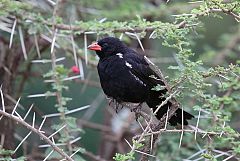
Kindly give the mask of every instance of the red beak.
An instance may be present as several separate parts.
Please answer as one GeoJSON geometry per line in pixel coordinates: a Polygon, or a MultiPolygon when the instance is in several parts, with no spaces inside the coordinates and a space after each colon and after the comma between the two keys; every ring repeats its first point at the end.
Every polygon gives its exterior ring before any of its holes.
{"type": "Polygon", "coordinates": [[[100,51],[101,51],[101,46],[96,43],[94,43],[92,44],[87,47],[89,50],[100,51]]]}

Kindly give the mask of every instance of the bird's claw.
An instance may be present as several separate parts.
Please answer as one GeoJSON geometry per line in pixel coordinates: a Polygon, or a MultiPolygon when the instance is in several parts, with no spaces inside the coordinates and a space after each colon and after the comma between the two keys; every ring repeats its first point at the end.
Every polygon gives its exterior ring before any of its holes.
{"type": "Polygon", "coordinates": [[[114,99],[108,98],[110,99],[108,103],[108,104],[110,107],[113,102],[114,104],[114,99]]]}
{"type": "Polygon", "coordinates": [[[140,113],[139,112],[135,112],[135,119],[138,123],[138,119],[140,118],[140,113]]]}
{"type": "Polygon", "coordinates": [[[115,103],[115,107],[116,113],[118,113],[123,107],[124,106],[116,101],[115,103]],[[120,106],[120,110],[119,109],[120,106]]]}
{"type": "Polygon", "coordinates": [[[120,104],[116,102],[115,105],[115,110],[117,114],[119,111],[119,106],[120,104]]]}
{"type": "Polygon", "coordinates": [[[123,105],[117,102],[117,100],[113,99],[112,98],[109,102],[109,106],[111,106],[113,102],[114,109],[115,108],[116,113],[117,113],[123,108],[123,105]],[[120,106],[120,110],[119,109],[120,106]]]}
{"type": "Polygon", "coordinates": [[[131,107],[131,112],[135,112],[135,118],[137,122],[138,120],[141,115],[140,111],[141,113],[141,102],[140,104],[132,108],[131,107]]]}

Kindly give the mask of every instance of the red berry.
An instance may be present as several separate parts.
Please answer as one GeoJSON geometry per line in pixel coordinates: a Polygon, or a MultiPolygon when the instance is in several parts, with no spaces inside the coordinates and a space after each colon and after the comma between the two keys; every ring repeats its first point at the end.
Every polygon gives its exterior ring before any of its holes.
{"type": "Polygon", "coordinates": [[[79,74],[80,72],[79,68],[76,66],[72,66],[71,69],[72,72],[76,74],[79,74]]]}

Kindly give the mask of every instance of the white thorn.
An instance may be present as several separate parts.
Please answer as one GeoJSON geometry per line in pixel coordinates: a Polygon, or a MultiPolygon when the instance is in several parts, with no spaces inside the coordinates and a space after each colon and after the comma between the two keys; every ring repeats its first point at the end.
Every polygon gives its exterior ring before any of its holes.
{"type": "Polygon", "coordinates": [[[18,116],[20,120],[23,120],[20,114],[17,113],[17,111],[13,112],[18,116]]]}
{"type": "Polygon", "coordinates": [[[15,31],[15,28],[17,23],[17,19],[15,18],[12,29],[10,39],[9,48],[11,48],[13,40],[13,36],[15,31]]]}
{"type": "Polygon", "coordinates": [[[133,149],[133,146],[129,143],[127,139],[124,138],[124,139],[131,149],[133,149]]]}
{"type": "Polygon", "coordinates": [[[56,40],[57,34],[57,29],[55,29],[53,36],[51,47],[51,52],[50,50],[51,54],[53,53],[56,40]]]}
{"type": "Polygon", "coordinates": [[[34,129],[35,123],[35,113],[34,111],[33,116],[32,126],[34,129]]]}
{"type": "Polygon", "coordinates": [[[34,42],[35,44],[38,57],[41,58],[40,50],[39,47],[38,43],[37,36],[38,35],[34,34],[34,42]]]}
{"type": "Polygon", "coordinates": [[[46,161],[54,151],[53,149],[45,158],[43,161],[46,161]]]}
{"type": "Polygon", "coordinates": [[[42,94],[37,94],[29,95],[26,97],[30,98],[41,97],[43,97],[56,96],[56,93],[46,93],[42,94]]]}
{"type": "MultiPolygon", "coordinates": [[[[40,145],[37,147],[42,148],[47,148],[52,146],[48,144],[43,144],[45,145],[40,145]]],[[[66,146],[66,143],[60,143],[58,144],[53,144],[56,146],[66,146]]]]}
{"type": "Polygon", "coordinates": [[[87,35],[88,34],[84,33],[84,48],[85,60],[86,64],[88,64],[88,60],[87,47],[87,35]]]}
{"type": "Polygon", "coordinates": [[[21,98],[20,96],[19,99],[17,101],[17,103],[16,103],[14,108],[11,114],[13,115],[15,111],[18,106],[19,102],[21,98]]]}
{"type": "Polygon", "coordinates": [[[14,151],[15,154],[18,149],[22,144],[29,136],[32,132],[31,130],[25,137],[18,145],[14,151]]]}
{"type": "Polygon", "coordinates": [[[71,35],[71,40],[73,51],[74,58],[75,62],[75,64],[78,68],[77,54],[76,53],[75,43],[74,38],[72,33],[71,35]]]}
{"type": "Polygon", "coordinates": [[[18,26],[19,36],[20,37],[20,41],[22,48],[23,55],[25,60],[27,60],[27,55],[24,41],[22,30],[21,26],[18,26]]]}
{"type": "Polygon", "coordinates": [[[72,144],[76,142],[82,138],[80,137],[75,138],[74,140],[70,141],[70,144],[72,144]]]}
{"type": "MultiPolygon", "coordinates": [[[[39,60],[33,60],[30,62],[35,63],[44,63],[42,64],[46,63],[50,63],[53,61],[50,59],[43,59],[39,60]]],[[[56,59],[55,62],[57,62],[67,59],[64,57],[63,57],[56,59]]]]}
{"type": "Polygon", "coordinates": [[[3,112],[5,112],[5,106],[3,94],[2,88],[2,84],[1,86],[0,89],[1,100],[2,102],[2,106],[3,110],[2,108],[3,112]]]}
{"type": "Polygon", "coordinates": [[[81,78],[83,81],[85,77],[84,74],[83,64],[81,59],[78,59],[78,61],[80,72],[81,78]]]}
{"type": "Polygon", "coordinates": [[[30,112],[33,106],[33,104],[32,104],[27,112],[24,117],[23,119],[24,121],[30,112]]]}
{"type": "Polygon", "coordinates": [[[47,138],[51,138],[52,137],[64,128],[66,127],[66,124],[52,134],[47,138]]]}
{"type": "MultiPolygon", "coordinates": [[[[73,113],[86,109],[90,107],[90,105],[85,105],[87,106],[83,106],[72,110],[66,112],[65,115],[73,113]]],[[[62,114],[60,113],[56,113],[52,114],[45,115],[42,117],[48,117],[46,118],[51,117],[59,116],[62,114]]]]}
{"type": "Polygon", "coordinates": [[[40,131],[44,123],[45,123],[46,117],[44,117],[42,122],[41,122],[40,126],[38,130],[40,131]]]}
{"type": "Polygon", "coordinates": [[[183,135],[184,132],[182,130],[179,143],[179,148],[180,148],[182,143],[183,135]]]}
{"type": "Polygon", "coordinates": [[[195,137],[195,141],[196,139],[196,135],[197,137],[198,128],[200,119],[201,111],[201,107],[198,114],[197,124],[196,124],[195,137]]]}

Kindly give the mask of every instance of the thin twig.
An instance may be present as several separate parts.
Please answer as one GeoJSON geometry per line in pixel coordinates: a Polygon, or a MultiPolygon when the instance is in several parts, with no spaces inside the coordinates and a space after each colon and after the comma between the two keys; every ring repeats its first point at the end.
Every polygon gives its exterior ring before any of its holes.
{"type": "Polygon", "coordinates": [[[29,129],[36,134],[46,142],[50,145],[51,145],[53,149],[57,152],[64,158],[65,158],[70,161],[73,161],[73,159],[69,157],[66,153],[52,143],[52,141],[46,136],[40,132],[39,131],[39,130],[34,128],[26,122],[13,115],[10,114],[2,111],[3,110],[0,110],[0,114],[6,116],[4,117],[8,117],[10,119],[14,120],[14,121],[19,123],[24,126],[28,129],[29,129]]]}

